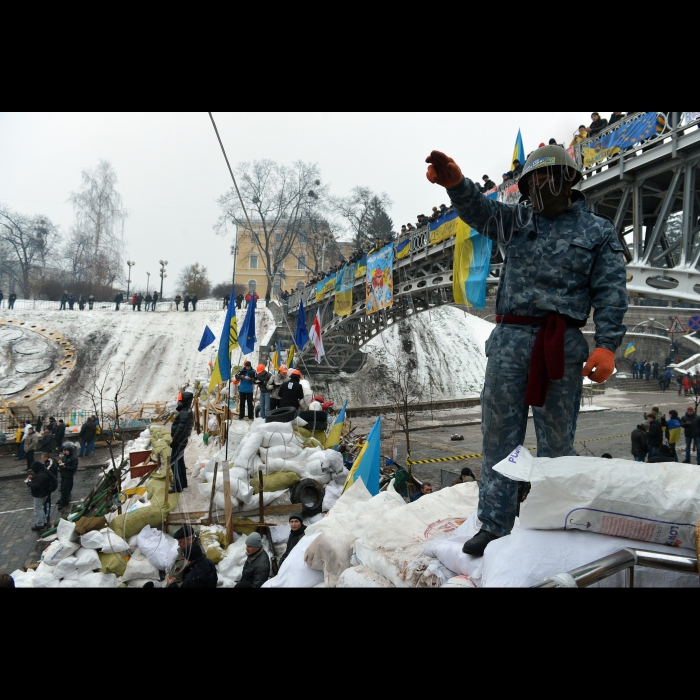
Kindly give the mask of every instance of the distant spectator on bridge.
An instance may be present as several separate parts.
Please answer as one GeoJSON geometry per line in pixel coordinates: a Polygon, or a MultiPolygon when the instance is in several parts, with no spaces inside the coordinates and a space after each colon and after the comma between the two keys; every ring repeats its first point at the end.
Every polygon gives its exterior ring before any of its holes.
{"type": "Polygon", "coordinates": [[[192,311],[196,311],[196,305],[198,301],[198,298],[196,294],[194,294],[191,298],[192,311]]]}
{"type": "Polygon", "coordinates": [[[517,159],[516,158],[513,162],[513,170],[512,172],[515,179],[519,178],[522,172],[524,165],[517,159]]]}
{"type": "Polygon", "coordinates": [[[177,294],[175,298],[174,297],[174,301],[176,305],[176,311],[179,311],[179,305],[182,301],[182,298],[180,294],[177,294]]]}
{"type": "Polygon", "coordinates": [[[76,302],[76,297],[71,293],[68,300],[69,308],[69,310],[74,310],[74,306],[76,302]]]}
{"type": "Polygon", "coordinates": [[[415,230],[412,224],[410,223],[409,223],[405,226],[407,226],[407,230],[408,232],[412,232],[415,230]]]}
{"type": "Polygon", "coordinates": [[[137,309],[140,313],[141,307],[143,303],[144,299],[143,295],[140,293],[138,293],[137,298],[137,309]]]}
{"type": "Polygon", "coordinates": [[[67,292],[65,290],[60,299],[60,305],[59,310],[65,310],[69,297],[69,296],[67,292]]]}
{"type": "Polygon", "coordinates": [[[502,184],[509,183],[513,181],[513,174],[511,170],[507,172],[502,175],[503,180],[502,184]]]}
{"type": "Polygon", "coordinates": [[[497,188],[497,184],[492,181],[488,175],[483,175],[482,178],[484,185],[480,187],[481,192],[484,193],[492,190],[497,188]]]}
{"type": "Polygon", "coordinates": [[[608,121],[608,125],[611,126],[625,118],[625,113],[621,112],[613,112],[610,117],[608,121]]]}
{"type": "Polygon", "coordinates": [[[8,299],[8,309],[14,309],[14,305],[17,298],[17,296],[15,292],[11,292],[8,299]]]}
{"type": "Polygon", "coordinates": [[[417,218],[417,221],[416,228],[420,228],[428,224],[428,221],[424,214],[419,214],[417,218]]]}
{"type": "Polygon", "coordinates": [[[147,312],[151,310],[151,305],[153,300],[151,295],[148,291],[145,298],[145,311],[147,312]]]}
{"type": "Polygon", "coordinates": [[[589,126],[586,130],[590,138],[592,138],[596,136],[608,126],[608,121],[600,117],[599,113],[592,113],[591,117],[592,121],[589,126]]]}
{"type": "Polygon", "coordinates": [[[562,147],[560,148],[564,148],[564,145],[557,142],[556,139],[552,138],[551,138],[548,143],[548,145],[552,145],[562,147]]]}
{"type": "MultiPolygon", "coordinates": [[[[452,207],[448,208],[445,204],[441,204],[440,207],[441,215],[444,216],[448,215],[452,213],[452,207]]],[[[495,183],[491,183],[495,186],[496,187],[495,183]]]]}
{"type": "Polygon", "coordinates": [[[577,132],[574,133],[574,137],[571,143],[570,142],[570,147],[573,147],[580,143],[584,141],[588,138],[588,133],[586,125],[580,125],[577,132]]]}
{"type": "Polygon", "coordinates": [[[159,297],[158,291],[154,291],[152,298],[152,311],[156,311],[156,305],[158,301],[159,297]]]}
{"type": "Polygon", "coordinates": [[[635,462],[644,462],[649,452],[648,439],[649,423],[641,423],[631,434],[631,450],[635,462]]]}
{"type": "Polygon", "coordinates": [[[189,293],[186,293],[184,299],[184,311],[187,312],[189,311],[189,308],[191,300],[189,293]]]}
{"type": "Polygon", "coordinates": [[[401,235],[405,235],[408,231],[406,225],[402,225],[401,230],[401,235]]]}

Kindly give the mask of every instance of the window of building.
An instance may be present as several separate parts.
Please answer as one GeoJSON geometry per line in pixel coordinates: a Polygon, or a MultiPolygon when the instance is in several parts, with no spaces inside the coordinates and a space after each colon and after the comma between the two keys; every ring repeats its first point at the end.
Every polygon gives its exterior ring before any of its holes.
{"type": "Polygon", "coordinates": [[[254,280],[249,280],[248,285],[248,289],[249,293],[253,294],[256,292],[257,282],[254,280]]]}
{"type": "Polygon", "coordinates": [[[305,283],[300,281],[296,283],[296,289],[300,291],[303,291],[305,288],[305,283]]]}
{"type": "Polygon", "coordinates": [[[300,270],[305,270],[306,268],[306,261],[305,256],[299,256],[297,260],[297,269],[300,270]]]}
{"type": "Polygon", "coordinates": [[[275,237],[275,241],[277,244],[281,244],[283,239],[283,235],[281,233],[277,233],[275,237]]]}
{"type": "Polygon", "coordinates": [[[249,269],[258,269],[258,256],[256,255],[250,255],[249,264],[249,269]]]}
{"type": "Polygon", "coordinates": [[[278,297],[280,293],[280,289],[281,285],[279,280],[278,280],[274,282],[273,287],[273,297],[278,297]]]}
{"type": "Polygon", "coordinates": [[[299,242],[302,244],[304,244],[308,243],[308,239],[306,235],[304,234],[300,234],[299,238],[299,242]]]}

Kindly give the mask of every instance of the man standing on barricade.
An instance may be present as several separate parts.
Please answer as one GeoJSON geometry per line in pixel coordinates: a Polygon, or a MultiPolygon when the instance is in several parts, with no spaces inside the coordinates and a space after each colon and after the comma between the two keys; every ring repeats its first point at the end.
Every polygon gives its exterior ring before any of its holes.
{"type": "Polygon", "coordinates": [[[516,513],[518,484],[491,469],[524,442],[530,405],[533,410],[539,457],[576,456],[573,444],[584,376],[599,383],[608,379],[614,371],[615,354],[627,330],[622,321],[627,308],[626,277],[622,247],[612,223],[590,212],[581,193],[572,189],[583,177],[574,160],[560,147],[548,146],[535,150],[525,164],[518,185],[524,198],[519,205],[509,205],[485,198],[474,183],[464,177],[454,160],[435,150],[428,158],[428,180],[445,187],[461,219],[482,234],[500,242],[506,253],[497,296],[497,325],[486,344],[488,361],[482,399],[483,454],[479,509],[481,531],[463,546],[465,553],[480,557],[490,542],[511,533],[516,513]],[[590,355],[582,329],[593,306],[596,350],[590,355]]]}

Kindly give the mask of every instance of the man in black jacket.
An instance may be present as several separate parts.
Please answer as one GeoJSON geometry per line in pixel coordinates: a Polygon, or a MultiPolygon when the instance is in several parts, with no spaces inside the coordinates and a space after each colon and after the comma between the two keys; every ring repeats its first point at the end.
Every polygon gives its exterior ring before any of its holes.
{"type": "Polygon", "coordinates": [[[60,477],[61,475],[60,486],[61,495],[58,505],[59,509],[66,509],[70,507],[70,501],[73,484],[74,476],[78,466],[78,457],[74,455],[74,449],[69,445],[64,445],[60,452],[58,462],[60,477]]]}
{"type": "Polygon", "coordinates": [[[696,452],[696,461],[700,461],[700,418],[695,411],[695,406],[689,406],[686,412],[680,420],[680,422],[685,434],[686,448],[686,453],[684,463],[691,464],[691,447],[694,441],[696,452]]]}
{"type": "Polygon", "coordinates": [[[621,112],[613,112],[611,115],[610,119],[608,121],[608,125],[611,126],[625,118],[625,113],[621,112]]]}
{"type": "Polygon", "coordinates": [[[115,296],[114,300],[115,306],[115,311],[119,311],[120,309],[120,305],[123,301],[123,296],[121,292],[120,292],[116,295],[115,296]]]}
{"type": "Polygon", "coordinates": [[[647,442],[648,440],[648,452],[649,462],[655,456],[659,449],[663,444],[663,429],[661,424],[653,413],[649,413],[647,417],[649,428],[647,442]]]}
{"type": "MultiPolygon", "coordinates": [[[[53,486],[58,486],[58,468],[57,461],[52,457],[53,453],[49,453],[43,452],[40,458],[47,472],[53,477],[52,482],[52,489],[56,490],[53,486]]],[[[50,524],[50,516],[52,504],[51,501],[51,494],[49,494],[45,502],[45,513],[46,523],[50,524]]]]}
{"type": "Polygon", "coordinates": [[[246,548],[247,558],[242,573],[241,582],[252,584],[255,588],[259,588],[268,580],[270,572],[270,562],[267,554],[262,547],[262,539],[259,533],[255,532],[247,537],[246,542],[246,548]]]}
{"type": "Polygon", "coordinates": [[[662,444],[657,451],[654,456],[649,458],[648,461],[650,463],[656,463],[675,462],[673,452],[671,447],[667,445],[662,444]]]}
{"type": "Polygon", "coordinates": [[[210,560],[205,557],[199,544],[193,543],[184,551],[185,562],[186,566],[183,572],[183,577],[181,585],[169,578],[171,577],[166,578],[167,588],[216,588],[218,579],[217,575],[216,566],[210,560]]]}
{"type": "Polygon", "coordinates": [[[631,438],[632,443],[631,448],[632,454],[636,462],[645,462],[645,459],[649,451],[647,433],[649,429],[649,425],[646,423],[638,425],[636,429],[632,431],[631,438]]]}
{"type": "Polygon", "coordinates": [[[60,450],[60,446],[62,446],[66,429],[66,425],[65,425],[63,420],[60,418],[53,432],[55,440],[56,445],[60,450]]]}
{"type": "Polygon", "coordinates": [[[69,296],[66,290],[64,292],[60,299],[60,306],[59,310],[64,310],[66,309],[66,305],[69,299],[69,296]]]}
{"type": "Polygon", "coordinates": [[[81,428],[79,435],[80,445],[81,445],[80,450],[79,457],[87,456],[95,452],[95,444],[96,426],[92,418],[88,418],[81,428]]]}
{"type": "Polygon", "coordinates": [[[55,450],[56,446],[54,435],[52,433],[48,425],[43,428],[43,432],[39,450],[43,453],[51,454],[55,450]]]}
{"type": "Polygon", "coordinates": [[[498,186],[493,182],[488,175],[484,175],[482,178],[484,185],[480,187],[481,192],[484,193],[494,189],[498,186]]]}
{"type": "Polygon", "coordinates": [[[173,485],[170,490],[171,493],[183,491],[188,485],[184,457],[184,452],[193,427],[194,417],[191,407],[194,396],[191,392],[183,392],[178,397],[177,414],[173,422],[171,429],[172,440],[171,445],[172,452],[171,459],[171,467],[173,475],[173,485]]]}
{"type": "Polygon", "coordinates": [[[264,419],[270,410],[271,391],[274,387],[271,383],[273,379],[273,375],[267,371],[265,365],[261,364],[257,368],[254,381],[254,384],[258,386],[260,393],[260,417],[264,419]]]}
{"type": "Polygon", "coordinates": [[[51,485],[49,475],[43,463],[41,462],[33,462],[31,466],[31,472],[28,478],[27,482],[34,500],[34,510],[35,524],[31,529],[35,531],[43,530],[46,526],[45,502],[51,491],[51,485]]]}
{"type": "Polygon", "coordinates": [[[17,298],[17,297],[16,293],[12,292],[11,293],[8,298],[8,309],[14,309],[14,305],[17,298]]]}
{"type": "Polygon", "coordinates": [[[289,518],[289,522],[291,530],[287,543],[286,549],[280,560],[280,567],[287,557],[298,543],[304,536],[306,527],[303,523],[301,514],[297,513],[292,513],[289,518]]]}
{"type": "Polygon", "coordinates": [[[592,121],[591,125],[587,128],[588,136],[593,137],[597,136],[603,130],[608,127],[608,121],[605,119],[601,119],[599,113],[592,113],[591,117],[592,121]]]}

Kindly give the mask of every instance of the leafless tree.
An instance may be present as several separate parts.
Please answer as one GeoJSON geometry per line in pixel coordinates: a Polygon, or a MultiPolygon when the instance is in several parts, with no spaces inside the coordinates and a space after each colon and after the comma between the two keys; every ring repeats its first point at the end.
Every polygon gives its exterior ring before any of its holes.
{"type": "Polygon", "coordinates": [[[376,193],[368,187],[358,187],[354,188],[349,196],[341,198],[334,198],[332,204],[333,208],[342,218],[346,223],[348,232],[352,233],[357,249],[370,244],[374,244],[376,236],[386,236],[390,231],[385,230],[385,222],[388,217],[386,210],[390,208],[393,203],[386,193],[376,193]]]}
{"type": "Polygon", "coordinates": [[[183,294],[190,294],[197,295],[200,300],[210,295],[212,285],[207,273],[207,268],[197,263],[193,264],[185,267],[180,274],[178,281],[178,289],[183,294]]]}
{"type": "Polygon", "coordinates": [[[235,190],[231,189],[216,200],[223,212],[214,227],[217,234],[226,235],[230,224],[237,225],[240,239],[247,237],[258,248],[270,288],[275,278],[284,278],[284,262],[296,249],[310,208],[321,208],[327,199],[327,186],[321,184],[320,170],[317,164],[298,161],[291,166],[281,165],[271,160],[238,164],[237,171],[240,191],[247,212],[251,220],[252,229],[246,218],[235,190]]]}
{"type": "Polygon", "coordinates": [[[123,206],[121,195],[116,191],[117,175],[108,161],[101,161],[94,170],[85,169],[82,173],[82,185],[80,191],[71,193],[70,199],[76,212],[76,225],[72,231],[64,251],[65,258],[78,268],[81,274],[87,277],[86,281],[99,281],[105,284],[111,284],[121,276],[123,247],[122,226],[129,213],[123,206]]]}

